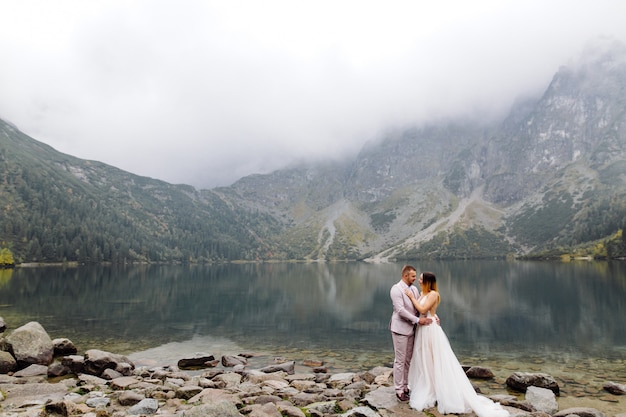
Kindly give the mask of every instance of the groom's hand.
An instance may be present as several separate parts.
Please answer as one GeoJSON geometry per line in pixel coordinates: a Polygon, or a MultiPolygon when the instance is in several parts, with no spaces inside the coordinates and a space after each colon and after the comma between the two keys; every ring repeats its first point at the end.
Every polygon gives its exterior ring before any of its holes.
{"type": "Polygon", "coordinates": [[[432,323],[432,318],[429,318],[421,316],[418,321],[418,324],[421,325],[428,325],[432,323]]]}

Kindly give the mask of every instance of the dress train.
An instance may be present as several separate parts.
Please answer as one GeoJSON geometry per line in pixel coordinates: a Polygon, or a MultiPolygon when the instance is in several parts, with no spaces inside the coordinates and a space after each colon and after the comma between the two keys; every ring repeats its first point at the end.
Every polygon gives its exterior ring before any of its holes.
{"type": "Polygon", "coordinates": [[[442,414],[475,412],[479,417],[508,417],[509,413],[498,403],[477,394],[452,350],[448,339],[443,330],[435,321],[429,325],[419,326],[416,335],[413,355],[409,373],[409,385],[411,392],[409,404],[413,408],[420,411],[437,405],[438,412],[442,414]]]}

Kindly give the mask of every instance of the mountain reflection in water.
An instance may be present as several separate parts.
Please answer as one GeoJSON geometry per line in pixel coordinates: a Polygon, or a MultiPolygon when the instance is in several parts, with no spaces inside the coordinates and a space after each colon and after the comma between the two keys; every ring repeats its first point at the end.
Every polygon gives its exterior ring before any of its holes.
{"type": "MultiPolygon", "coordinates": [[[[11,330],[31,320],[39,321],[53,338],[66,337],[75,342],[81,352],[93,348],[147,357],[153,355],[164,360],[191,349],[217,354],[239,353],[219,350],[235,348],[295,358],[315,357],[338,367],[353,368],[389,365],[393,357],[391,339],[387,326],[391,313],[389,289],[400,277],[401,264],[331,263],[272,263],[205,266],[162,266],[17,268],[8,276],[4,273],[0,287],[0,313],[11,330]]],[[[481,261],[414,262],[418,271],[428,270],[436,273],[442,302],[438,311],[443,327],[459,359],[505,364],[509,361],[529,361],[541,369],[551,361],[569,367],[574,364],[607,360],[609,372],[613,362],[623,369],[626,353],[626,264],[618,262],[578,262],[574,263],[481,261]]]]}

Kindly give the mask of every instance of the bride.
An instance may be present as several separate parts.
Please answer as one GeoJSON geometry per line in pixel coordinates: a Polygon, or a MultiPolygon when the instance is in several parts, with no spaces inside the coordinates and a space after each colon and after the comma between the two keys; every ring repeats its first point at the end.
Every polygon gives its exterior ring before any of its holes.
{"type": "MultiPolygon", "coordinates": [[[[420,326],[416,335],[413,356],[409,371],[409,387],[411,391],[409,404],[413,408],[421,411],[436,406],[440,414],[475,412],[480,417],[508,417],[509,413],[499,404],[477,394],[458,361],[442,328],[434,322],[428,326],[420,326]]],[[[423,272],[419,277],[419,282],[421,289],[421,295],[417,299],[412,292],[405,290],[405,294],[409,297],[420,314],[429,317],[435,317],[440,300],[440,296],[437,290],[436,277],[432,272],[423,272]]]]}

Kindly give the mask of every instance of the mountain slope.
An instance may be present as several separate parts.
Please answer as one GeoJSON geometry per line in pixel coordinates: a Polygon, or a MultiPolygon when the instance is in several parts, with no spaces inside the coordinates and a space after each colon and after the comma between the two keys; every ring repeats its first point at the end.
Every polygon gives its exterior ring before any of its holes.
{"type": "MultiPolygon", "coordinates": [[[[193,187],[176,185],[130,174],[102,163],[82,160],[61,153],[28,137],[7,123],[0,121],[0,163],[1,241],[23,262],[55,262],[59,261],[100,262],[104,261],[121,263],[142,261],[163,262],[212,261],[226,259],[257,258],[256,250],[264,245],[254,236],[257,214],[229,205],[216,194],[198,192],[193,187]]],[[[274,221],[269,218],[261,228],[273,227],[274,221]]]]}

